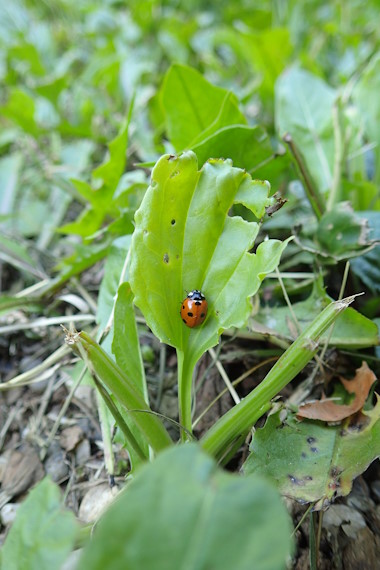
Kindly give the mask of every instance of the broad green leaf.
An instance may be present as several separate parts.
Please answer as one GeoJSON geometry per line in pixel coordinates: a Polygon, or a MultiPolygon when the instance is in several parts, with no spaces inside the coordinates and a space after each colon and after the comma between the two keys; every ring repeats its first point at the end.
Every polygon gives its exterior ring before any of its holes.
{"type": "MultiPolygon", "coordinates": [[[[352,308],[349,308],[337,318],[330,339],[330,332],[325,333],[321,338],[325,339],[329,338],[329,345],[347,349],[354,349],[371,347],[379,345],[379,332],[375,323],[352,308]]],[[[256,322],[266,326],[268,333],[277,334],[292,341],[297,334],[297,325],[292,319],[288,307],[269,307],[261,310],[255,318],[256,322]]],[[[292,304],[292,309],[302,330],[327,306],[333,301],[324,291],[322,276],[315,280],[311,295],[304,301],[292,304]]],[[[255,329],[255,322],[250,325],[255,329]]]]}
{"type": "Polygon", "coordinates": [[[282,73],[276,84],[275,95],[275,106],[277,130],[281,136],[289,133],[303,157],[314,181],[317,185],[317,190],[324,192],[331,188],[334,162],[334,137],[332,117],[332,111],[336,95],[335,91],[327,85],[324,81],[308,72],[294,67],[282,73]]]}
{"type": "Polygon", "coordinates": [[[378,95],[380,88],[380,54],[376,53],[369,63],[365,70],[360,75],[353,91],[353,98],[360,111],[360,113],[363,118],[365,130],[368,137],[371,142],[375,143],[375,179],[378,183],[380,179],[380,138],[378,126],[380,119],[380,104],[378,95]]]}
{"type": "Polygon", "coordinates": [[[231,166],[231,161],[210,160],[198,171],[197,158],[190,150],[178,157],[168,155],[162,156],[153,170],[151,184],[136,215],[136,228],[132,239],[130,281],[137,305],[142,311],[150,328],[160,340],[198,358],[209,347],[216,344],[221,331],[232,326],[244,326],[250,311],[248,298],[256,292],[264,276],[275,268],[286,244],[275,240],[268,240],[259,245],[255,254],[249,252],[253,245],[259,229],[259,224],[245,221],[240,217],[231,217],[227,214],[234,203],[241,203],[251,210],[259,220],[264,215],[269,189],[269,183],[254,180],[242,170],[231,166]],[[185,326],[180,317],[180,305],[188,290],[201,289],[206,296],[209,306],[208,316],[202,327],[191,330],[185,326]]]}
{"type": "Polygon", "coordinates": [[[93,540],[87,546],[78,567],[94,570],[129,568],[136,570],[165,570],[169,568],[185,568],[189,570],[199,570],[208,568],[246,570],[253,567],[262,570],[282,570],[291,551],[290,523],[288,514],[274,490],[265,480],[257,477],[242,477],[221,471],[213,460],[199,450],[196,445],[187,444],[163,453],[151,464],[139,471],[136,477],[119,496],[98,525],[93,540]]]}
{"type": "Polygon", "coordinates": [[[380,400],[371,411],[363,411],[364,419],[358,426],[327,425],[323,422],[307,420],[300,422],[290,412],[283,423],[280,418],[281,410],[269,416],[264,427],[255,432],[250,448],[251,452],[244,466],[244,472],[263,475],[274,480],[281,493],[304,503],[318,501],[317,508],[326,507],[336,496],[345,496],[351,491],[353,479],[365,471],[372,461],[379,457],[380,451],[380,400]]]}
{"type": "Polygon", "coordinates": [[[175,149],[179,151],[189,148],[209,137],[223,127],[238,124],[246,125],[246,119],[239,110],[236,97],[230,92],[211,84],[196,70],[186,66],[175,64],[169,70],[166,76],[162,90],[162,103],[166,119],[166,125],[169,138],[175,149]]]}
{"type": "Polygon", "coordinates": [[[239,203],[251,210],[258,219],[262,219],[268,202],[269,182],[253,181],[245,171],[232,167],[230,160],[209,160],[199,172],[196,155],[190,150],[179,157],[163,155],[152,171],[152,182],[135,217],[136,225],[131,248],[130,282],[137,306],[141,309],[151,330],[161,341],[176,347],[178,356],[181,422],[187,429],[191,429],[191,382],[194,366],[205,351],[216,344],[222,331],[232,326],[241,327],[246,323],[250,310],[249,297],[256,293],[265,275],[277,267],[286,242],[271,240],[262,242],[254,253],[249,253],[259,230],[259,223],[246,221],[239,216],[228,216],[233,203],[239,203]],[[201,289],[208,300],[208,315],[201,327],[190,329],[183,322],[179,313],[186,291],[201,289]]]}
{"type": "Polygon", "coordinates": [[[198,144],[192,145],[192,149],[197,156],[199,165],[203,165],[208,160],[210,156],[231,158],[235,166],[246,169],[250,173],[256,169],[262,163],[268,161],[269,157],[274,157],[274,153],[267,134],[261,127],[251,127],[244,125],[233,125],[224,127],[215,132],[210,136],[204,139],[198,144]]]}
{"type": "Polygon", "coordinates": [[[70,511],[62,509],[62,498],[59,488],[50,479],[46,478],[31,491],[18,510],[16,519],[9,533],[2,549],[2,570],[49,570],[60,567],[72,549],[77,532],[77,526],[74,515],[70,511]]]}

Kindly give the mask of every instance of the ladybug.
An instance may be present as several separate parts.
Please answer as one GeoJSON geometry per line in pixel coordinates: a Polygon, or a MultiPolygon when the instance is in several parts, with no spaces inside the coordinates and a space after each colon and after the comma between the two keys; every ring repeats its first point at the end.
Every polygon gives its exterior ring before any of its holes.
{"type": "Polygon", "coordinates": [[[180,314],[183,321],[188,327],[193,328],[198,326],[202,324],[206,317],[208,308],[208,304],[205,297],[200,290],[194,290],[189,292],[187,296],[183,301],[181,305],[181,309],[180,314]]]}

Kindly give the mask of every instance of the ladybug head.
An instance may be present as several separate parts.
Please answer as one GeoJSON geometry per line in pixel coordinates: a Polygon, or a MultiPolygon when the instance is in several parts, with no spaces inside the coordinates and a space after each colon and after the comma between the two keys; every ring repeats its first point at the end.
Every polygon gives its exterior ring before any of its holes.
{"type": "Polygon", "coordinates": [[[187,296],[189,299],[196,300],[204,300],[205,298],[205,297],[200,290],[192,290],[194,291],[190,291],[187,296]]]}

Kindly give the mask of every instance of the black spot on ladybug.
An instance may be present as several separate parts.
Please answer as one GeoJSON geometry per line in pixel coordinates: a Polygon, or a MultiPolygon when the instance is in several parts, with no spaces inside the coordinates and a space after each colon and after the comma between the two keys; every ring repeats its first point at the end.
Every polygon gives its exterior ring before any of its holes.
{"type": "Polygon", "coordinates": [[[169,256],[166,252],[163,257],[164,264],[165,263],[169,263],[169,256]]]}
{"type": "Polygon", "coordinates": [[[187,314],[189,317],[193,317],[193,313],[192,312],[188,312],[187,314]]]}
{"type": "Polygon", "coordinates": [[[182,307],[183,311],[185,308],[185,306],[183,304],[182,307]]]}
{"type": "Polygon", "coordinates": [[[187,321],[184,319],[182,319],[185,324],[187,324],[187,321]]]}
{"type": "Polygon", "coordinates": [[[172,218],[171,223],[172,226],[175,225],[176,221],[177,220],[173,219],[172,218]]]}
{"type": "Polygon", "coordinates": [[[201,318],[204,318],[205,317],[205,313],[201,313],[201,318]]]}

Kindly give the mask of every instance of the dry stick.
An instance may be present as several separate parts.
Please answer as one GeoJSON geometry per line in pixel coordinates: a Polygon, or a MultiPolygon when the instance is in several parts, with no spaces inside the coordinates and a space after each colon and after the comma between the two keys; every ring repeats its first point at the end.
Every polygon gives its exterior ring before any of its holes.
{"type": "Polygon", "coordinates": [[[17,386],[22,386],[34,382],[40,381],[41,379],[45,379],[45,376],[41,377],[44,373],[53,374],[57,368],[61,366],[60,362],[63,357],[71,353],[71,349],[66,345],[60,347],[40,364],[29,370],[0,385],[0,392],[17,386]]]}
{"type": "Polygon", "coordinates": [[[213,359],[218,370],[224,382],[225,383],[230,394],[235,403],[236,404],[240,403],[241,400],[233,386],[228,376],[218,358],[213,348],[210,348],[208,351],[210,355],[213,359]]]}
{"type": "Polygon", "coordinates": [[[297,333],[300,334],[301,332],[301,328],[298,320],[296,315],[295,314],[291,303],[288,295],[278,268],[276,268],[276,275],[281,287],[284,298],[288,307],[294,323],[297,330],[297,333]]]}
{"type": "MultiPolygon", "coordinates": [[[[347,282],[350,265],[349,261],[346,262],[346,263],[341,286],[338,298],[340,301],[343,297],[344,292],[347,282]]],[[[335,327],[336,321],[334,321],[330,328],[329,333],[324,343],[324,345],[321,352],[320,358],[323,359],[328,347],[335,327]]]]}
{"type": "Polygon", "coordinates": [[[297,148],[290,134],[286,133],[283,137],[284,142],[288,145],[291,152],[296,162],[305,183],[305,191],[308,197],[309,201],[318,220],[322,217],[324,209],[320,196],[313,184],[311,177],[302,158],[300,153],[297,148]]]}
{"type": "MultiPolygon", "coordinates": [[[[296,315],[295,314],[291,303],[284,284],[282,279],[281,278],[277,267],[276,271],[279,282],[286,302],[293,319],[294,322],[297,329],[298,334],[301,334],[302,332],[299,322],[296,315]]],[[[322,373],[323,371],[323,358],[318,356],[317,353],[314,357],[314,358],[319,366],[321,371],[322,373]]]]}
{"type": "Polygon", "coordinates": [[[80,384],[86,372],[86,366],[84,365],[82,370],[79,376],[73,385],[55,421],[51,431],[48,438],[45,443],[44,447],[41,451],[40,456],[42,461],[46,457],[46,453],[56,434],[62,419],[68,408],[74,395],[76,390],[80,384]]]}

